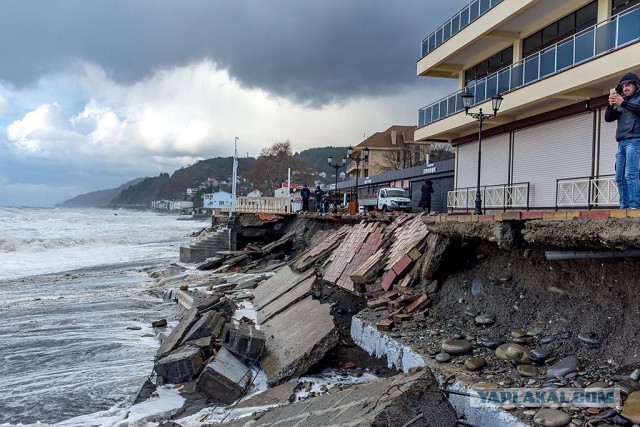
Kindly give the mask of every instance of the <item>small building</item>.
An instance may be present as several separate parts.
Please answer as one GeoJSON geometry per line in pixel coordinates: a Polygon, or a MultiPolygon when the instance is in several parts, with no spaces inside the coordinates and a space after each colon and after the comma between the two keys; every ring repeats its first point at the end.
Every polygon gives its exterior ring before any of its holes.
{"type": "Polygon", "coordinates": [[[204,195],[203,208],[205,209],[209,209],[227,211],[231,209],[234,205],[234,199],[232,194],[224,191],[217,191],[219,192],[209,193],[204,195]]]}
{"type": "Polygon", "coordinates": [[[260,197],[264,194],[259,190],[253,190],[247,194],[247,197],[260,197]]]}

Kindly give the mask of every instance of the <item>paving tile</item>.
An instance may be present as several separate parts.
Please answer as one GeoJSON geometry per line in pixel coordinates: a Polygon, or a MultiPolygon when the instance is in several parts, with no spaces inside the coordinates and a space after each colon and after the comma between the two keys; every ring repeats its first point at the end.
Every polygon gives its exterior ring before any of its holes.
{"type": "Polygon", "coordinates": [[[417,310],[421,308],[422,308],[428,304],[429,300],[428,296],[425,294],[423,294],[407,307],[407,311],[408,313],[412,313],[417,310]]]}
{"type": "Polygon", "coordinates": [[[521,219],[524,220],[528,220],[543,219],[543,212],[541,211],[525,211],[521,212],[521,219]]]}
{"type": "Polygon", "coordinates": [[[610,211],[608,210],[593,210],[591,211],[582,211],[580,215],[581,218],[598,219],[608,219],[610,215],[610,211]]]}
{"type": "Polygon", "coordinates": [[[384,290],[387,291],[390,289],[395,282],[397,278],[397,276],[395,272],[392,271],[394,270],[388,270],[384,277],[381,285],[384,290]]]}
{"type": "Polygon", "coordinates": [[[404,255],[403,257],[394,264],[393,269],[398,276],[401,277],[405,274],[412,265],[413,263],[413,259],[407,255],[404,255]]]}

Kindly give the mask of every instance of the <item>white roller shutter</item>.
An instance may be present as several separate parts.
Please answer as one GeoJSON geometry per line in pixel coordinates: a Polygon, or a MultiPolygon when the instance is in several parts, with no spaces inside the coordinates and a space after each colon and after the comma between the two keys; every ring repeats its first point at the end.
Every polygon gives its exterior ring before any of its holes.
{"type": "Polygon", "coordinates": [[[556,195],[556,179],[582,177],[590,176],[592,168],[593,126],[593,116],[590,112],[530,127],[514,132],[513,183],[530,182],[530,192],[529,197],[530,207],[554,207],[556,195]]]}
{"type": "Polygon", "coordinates": [[[616,129],[617,125],[617,121],[608,123],[604,121],[604,110],[602,108],[600,130],[600,144],[599,167],[599,175],[615,175],[615,155],[617,151],[617,142],[615,138],[616,129]]]}
{"type": "MultiPolygon", "coordinates": [[[[482,140],[482,149],[481,182],[481,186],[508,184],[509,156],[509,134],[504,134],[482,140]]],[[[477,166],[478,146],[477,142],[461,145],[458,150],[458,188],[471,187],[476,187],[477,183],[477,166]]]]}

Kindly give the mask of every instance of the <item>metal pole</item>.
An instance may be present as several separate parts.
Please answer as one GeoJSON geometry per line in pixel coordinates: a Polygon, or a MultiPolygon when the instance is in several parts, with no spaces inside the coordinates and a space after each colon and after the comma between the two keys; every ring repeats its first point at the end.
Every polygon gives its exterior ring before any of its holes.
{"type": "Polygon", "coordinates": [[[480,109],[478,118],[479,124],[478,150],[478,159],[477,182],[474,215],[482,215],[482,200],[480,195],[481,165],[481,152],[482,132],[483,116],[482,109],[480,109]]]}
{"type": "Polygon", "coordinates": [[[236,209],[237,198],[236,195],[237,168],[238,164],[237,159],[237,142],[239,138],[235,136],[234,143],[234,150],[232,180],[232,205],[230,211],[230,216],[232,216],[236,209]]]}
{"type": "Polygon", "coordinates": [[[338,177],[337,172],[340,166],[339,165],[334,165],[335,171],[335,179],[334,198],[334,214],[337,214],[338,197],[338,186],[337,188],[338,181],[338,177]]]}
{"type": "Polygon", "coordinates": [[[358,184],[359,170],[359,166],[360,158],[358,157],[357,156],[355,160],[356,162],[356,174],[355,193],[355,202],[358,202],[358,184]]]}

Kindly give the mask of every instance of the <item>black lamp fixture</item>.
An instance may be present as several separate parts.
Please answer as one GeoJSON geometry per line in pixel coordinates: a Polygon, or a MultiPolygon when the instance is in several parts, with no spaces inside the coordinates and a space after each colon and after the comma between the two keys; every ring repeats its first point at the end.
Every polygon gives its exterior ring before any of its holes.
{"type": "Polygon", "coordinates": [[[358,202],[358,188],[359,168],[359,164],[361,161],[368,162],[369,154],[369,150],[366,145],[362,151],[362,157],[359,152],[355,153],[353,149],[350,145],[347,149],[347,157],[352,160],[356,162],[356,170],[355,201],[358,202]]]}
{"type": "Polygon", "coordinates": [[[479,122],[478,131],[478,156],[477,179],[477,184],[475,202],[474,214],[478,215],[482,214],[482,201],[480,193],[481,165],[481,153],[482,131],[483,121],[496,116],[498,111],[500,108],[503,97],[497,94],[491,97],[493,114],[484,114],[481,107],[478,113],[468,112],[473,102],[474,97],[467,87],[461,95],[465,111],[465,114],[471,116],[479,122]]]}
{"type": "Polygon", "coordinates": [[[338,163],[334,164],[333,161],[333,157],[329,155],[327,159],[329,166],[335,169],[335,173],[334,202],[334,209],[333,214],[337,214],[338,199],[337,195],[338,193],[337,189],[338,179],[338,169],[345,166],[347,161],[347,160],[344,156],[341,160],[341,164],[338,163]]]}

